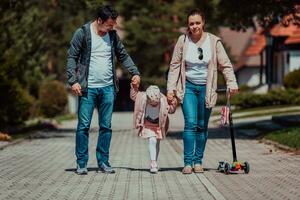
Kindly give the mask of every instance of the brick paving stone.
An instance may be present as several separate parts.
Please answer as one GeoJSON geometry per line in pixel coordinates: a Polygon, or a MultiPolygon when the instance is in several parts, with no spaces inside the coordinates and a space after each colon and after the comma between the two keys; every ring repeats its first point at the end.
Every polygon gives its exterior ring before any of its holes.
{"type": "MultiPolygon", "coordinates": [[[[230,162],[232,161],[232,157],[231,142],[228,136],[228,131],[224,128],[215,128],[210,125],[209,135],[210,135],[207,143],[204,161],[205,175],[208,179],[226,199],[300,199],[300,156],[291,153],[287,153],[276,149],[272,146],[263,144],[256,140],[251,140],[244,138],[236,139],[237,155],[238,159],[242,161],[248,161],[250,164],[250,174],[227,175],[217,172],[218,161],[224,160],[230,162]]],[[[171,139],[172,147],[178,150],[176,152],[182,152],[182,141],[176,137],[176,139],[171,139]]]]}
{"type": "Polygon", "coordinates": [[[185,176],[180,173],[181,156],[172,148],[167,140],[162,141],[159,163],[162,171],[157,174],[149,174],[149,159],[147,145],[147,141],[137,137],[133,131],[129,130],[122,131],[114,132],[113,136],[110,161],[116,170],[116,174],[111,174],[97,173],[96,167],[95,150],[95,144],[97,137],[97,132],[90,133],[89,165],[88,163],[89,173],[85,176],[79,176],[74,173],[75,169],[74,142],[75,142],[74,133],[60,133],[62,137],[51,137],[51,134],[56,135],[58,133],[49,133],[48,139],[42,139],[26,140],[20,144],[8,147],[0,151],[0,170],[1,188],[0,199],[91,199],[196,199],[213,199],[213,198],[195,175],[185,176]]]}
{"type": "Polygon", "coordinates": [[[40,135],[48,136],[41,139],[26,140],[19,144],[7,147],[0,151],[0,199],[79,199],[102,199],[188,199],[300,199],[300,156],[278,151],[271,146],[260,143],[256,140],[251,140],[240,136],[236,141],[238,158],[249,162],[251,167],[250,174],[227,175],[217,172],[218,161],[223,160],[232,161],[231,146],[227,130],[210,125],[209,136],[204,160],[205,174],[182,175],[180,171],[183,164],[181,131],[183,125],[181,113],[177,113],[171,117],[171,131],[167,138],[162,141],[159,159],[160,172],[156,174],[149,174],[149,161],[147,141],[137,137],[135,133],[130,129],[132,122],[132,113],[113,114],[113,132],[110,161],[117,173],[113,174],[98,173],[95,154],[95,144],[97,140],[97,124],[94,118],[90,135],[88,175],[84,176],[79,176],[74,173],[76,167],[74,154],[75,134],[72,130],[76,125],[76,121],[70,121],[65,123],[66,132],[44,132],[40,135]]]}

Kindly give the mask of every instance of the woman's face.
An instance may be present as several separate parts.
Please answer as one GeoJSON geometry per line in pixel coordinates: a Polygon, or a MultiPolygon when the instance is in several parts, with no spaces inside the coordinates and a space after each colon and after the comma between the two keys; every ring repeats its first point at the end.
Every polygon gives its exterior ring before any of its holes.
{"type": "Polygon", "coordinates": [[[201,16],[197,14],[196,15],[192,15],[188,17],[188,26],[190,31],[192,35],[201,35],[203,31],[204,23],[205,23],[201,16]]]}

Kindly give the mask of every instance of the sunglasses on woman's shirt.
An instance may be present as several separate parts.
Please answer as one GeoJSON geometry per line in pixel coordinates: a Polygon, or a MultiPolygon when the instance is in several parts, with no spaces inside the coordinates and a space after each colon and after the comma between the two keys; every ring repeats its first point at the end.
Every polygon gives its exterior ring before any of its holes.
{"type": "Polygon", "coordinates": [[[199,57],[198,55],[199,60],[202,60],[203,58],[203,49],[199,47],[198,49],[199,57]]]}

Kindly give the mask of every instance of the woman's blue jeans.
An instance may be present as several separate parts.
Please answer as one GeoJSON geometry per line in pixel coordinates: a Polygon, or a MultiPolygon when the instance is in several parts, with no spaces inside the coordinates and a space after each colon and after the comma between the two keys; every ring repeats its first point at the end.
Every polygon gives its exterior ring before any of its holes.
{"type": "Polygon", "coordinates": [[[182,107],[185,122],[183,135],[184,153],[184,166],[193,166],[193,164],[202,164],[202,161],[206,143],[208,134],[207,130],[208,128],[208,123],[211,112],[211,108],[206,108],[205,103],[206,85],[197,85],[190,82],[186,80],[186,87],[182,107]]]}
{"type": "Polygon", "coordinates": [[[76,150],[77,164],[82,168],[87,166],[88,158],[89,131],[94,109],[96,106],[98,110],[99,127],[99,131],[98,140],[96,148],[96,156],[99,167],[103,163],[109,165],[108,161],[109,159],[109,151],[111,139],[112,130],[111,129],[111,123],[114,103],[115,95],[115,90],[113,85],[100,88],[88,88],[87,93],[83,93],[83,96],[79,97],[78,118],[78,122],[76,134],[76,150]]]}

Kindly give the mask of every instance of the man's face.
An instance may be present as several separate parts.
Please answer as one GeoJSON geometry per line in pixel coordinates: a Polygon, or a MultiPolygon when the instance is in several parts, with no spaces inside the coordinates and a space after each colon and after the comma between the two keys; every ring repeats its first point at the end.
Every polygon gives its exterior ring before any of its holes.
{"type": "Polygon", "coordinates": [[[99,17],[97,20],[98,26],[99,24],[100,31],[104,32],[108,32],[112,30],[114,26],[115,24],[116,26],[116,18],[114,21],[112,18],[108,18],[106,21],[102,21],[99,17]]]}

